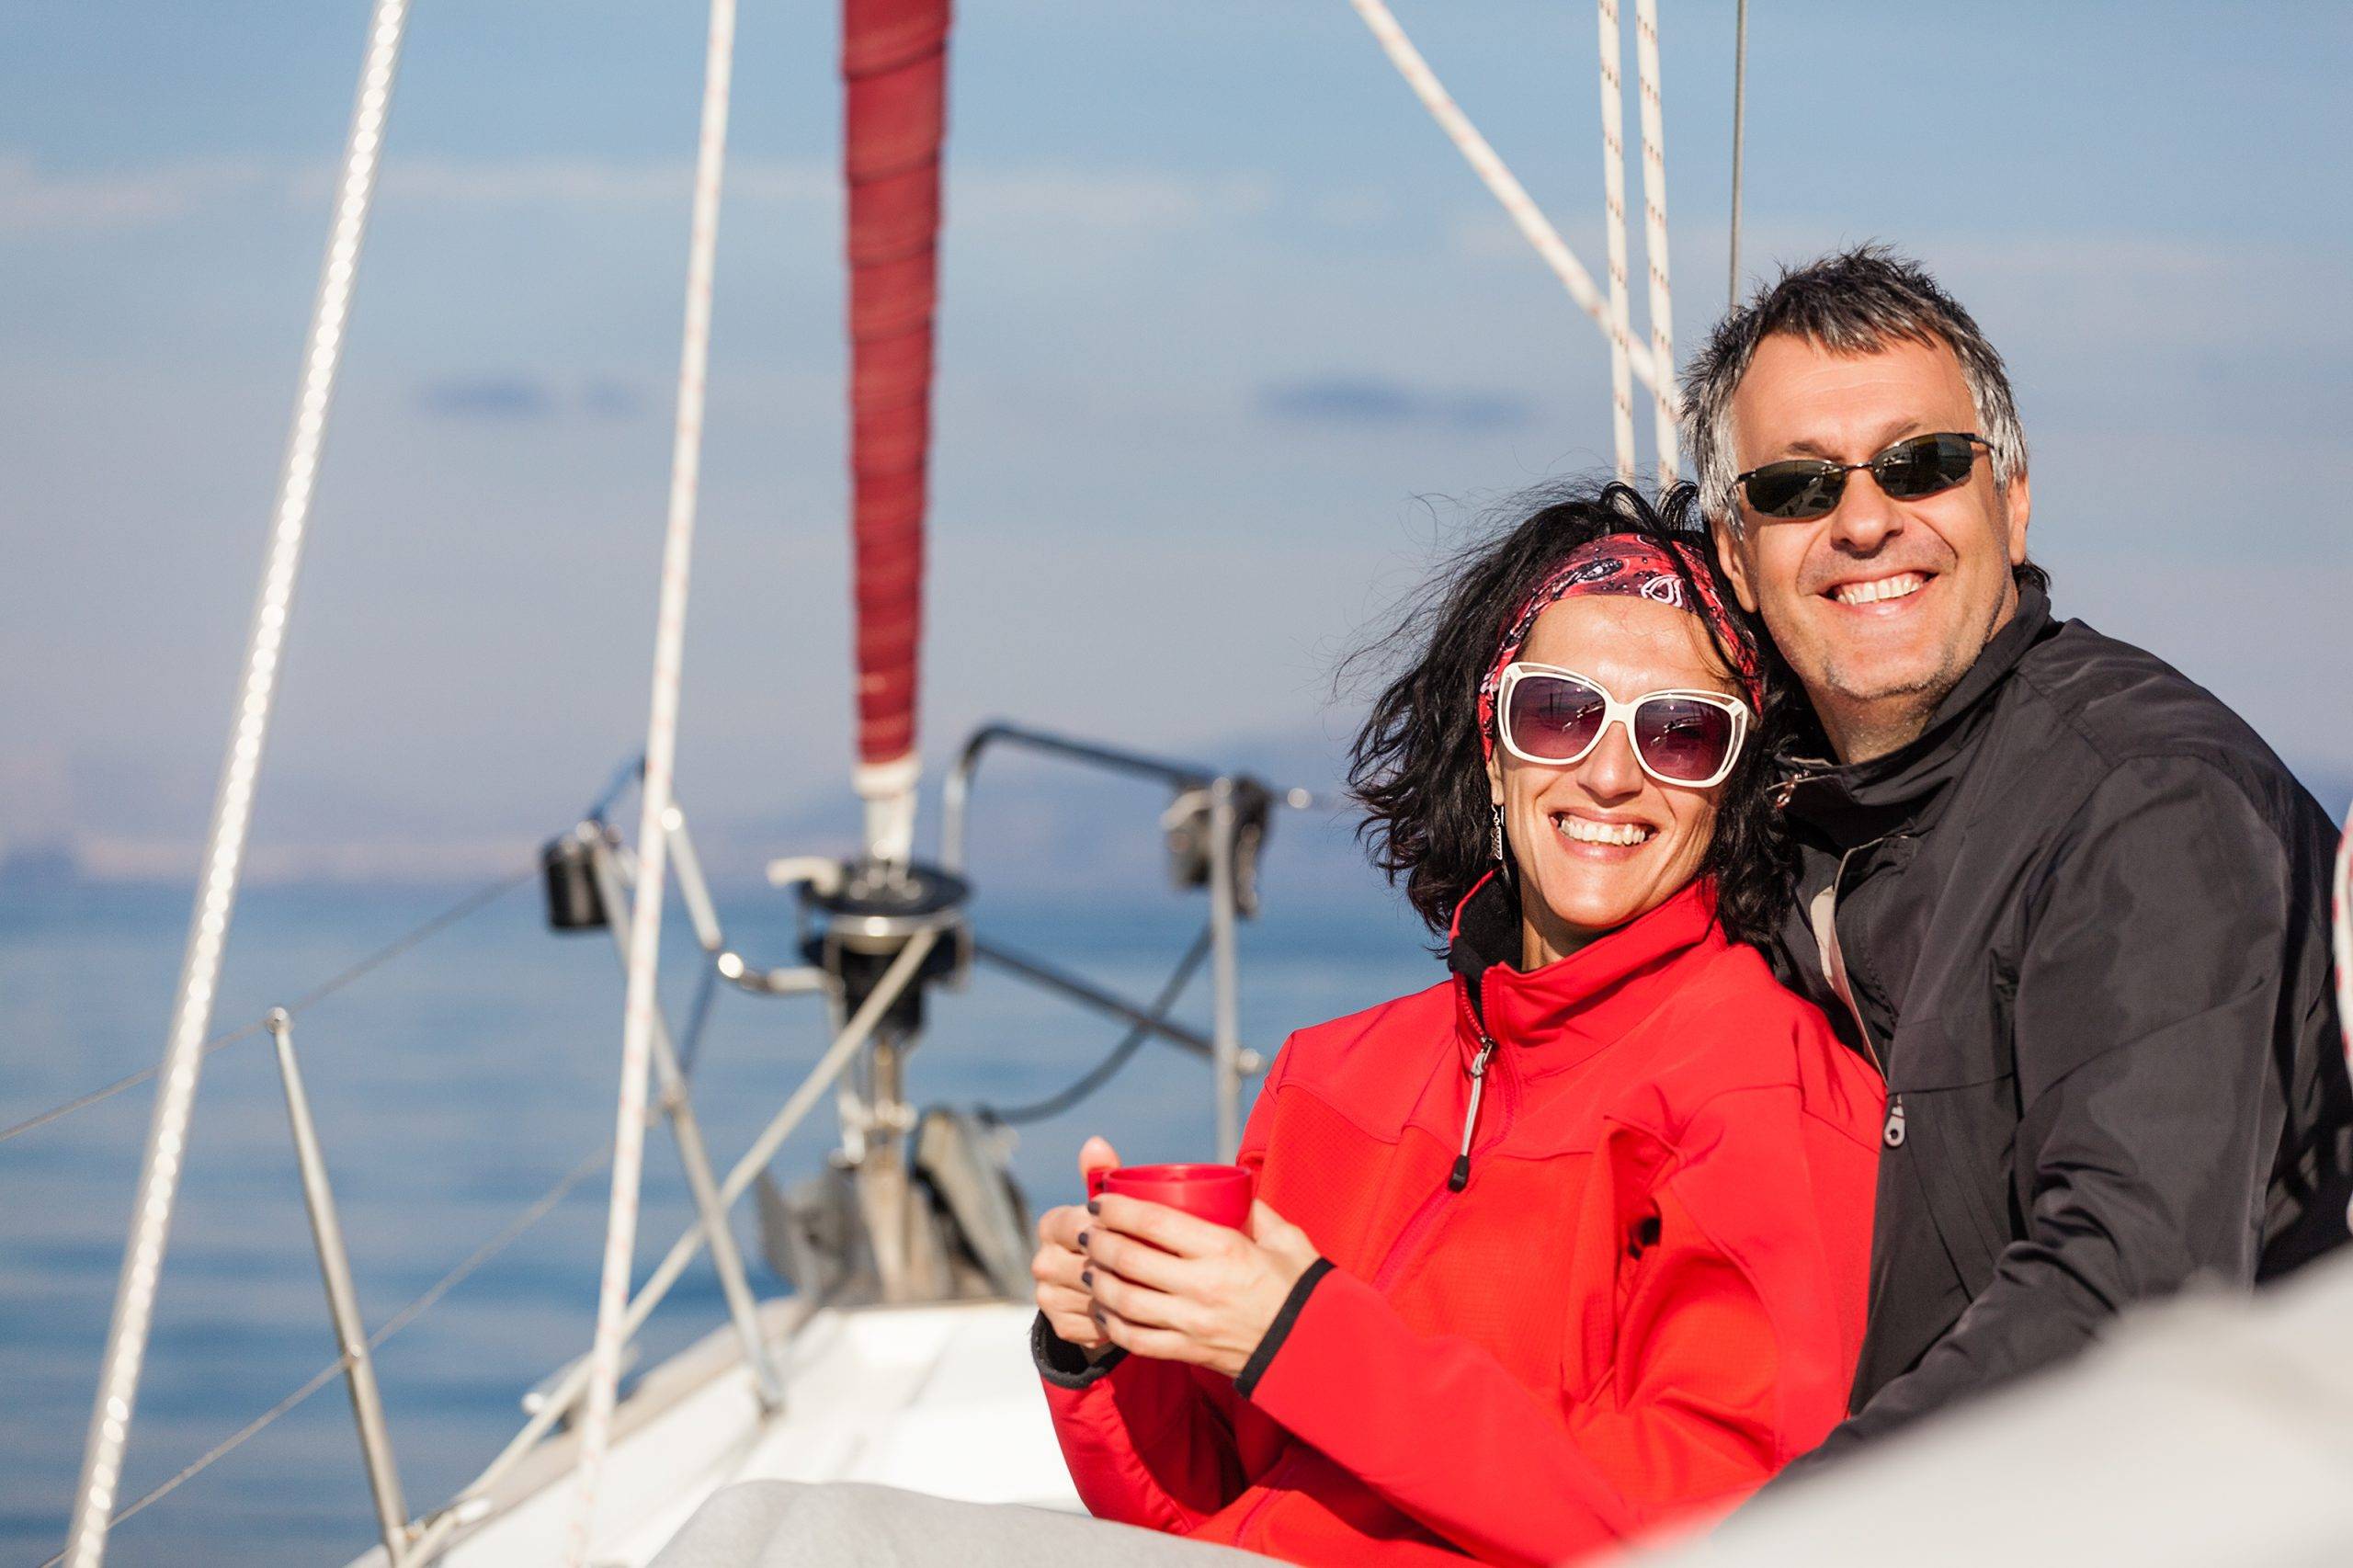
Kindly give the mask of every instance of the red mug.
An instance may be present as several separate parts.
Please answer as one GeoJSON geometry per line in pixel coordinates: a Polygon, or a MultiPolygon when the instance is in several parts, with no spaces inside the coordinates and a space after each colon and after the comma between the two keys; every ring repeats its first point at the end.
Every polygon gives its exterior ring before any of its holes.
{"type": "Polygon", "coordinates": [[[1210,1221],[1238,1230],[1245,1228],[1255,1194],[1252,1173],[1240,1165],[1211,1164],[1165,1164],[1149,1165],[1094,1168],[1087,1173],[1086,1185],[1090,1199],[1108,1193],[1160,1203],[1210,1221]]]}

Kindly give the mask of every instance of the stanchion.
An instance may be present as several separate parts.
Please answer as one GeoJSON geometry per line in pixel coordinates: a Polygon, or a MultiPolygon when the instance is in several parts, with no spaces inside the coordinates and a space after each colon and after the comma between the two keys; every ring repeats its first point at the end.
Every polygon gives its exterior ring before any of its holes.
{"type": "Polygon", "coordinates": [[[393,1458],[367,1335],[359,1313],[347,1253],[326,1170],[291,1041],[290,1016],[284,1008],[275,1008],[267,1016],[284,1088],[303,1192],[332,1321],[340,1351],[367,1473],[390,1568],[403,1568],[409,1541],[409,1519],[393,1458]]]}

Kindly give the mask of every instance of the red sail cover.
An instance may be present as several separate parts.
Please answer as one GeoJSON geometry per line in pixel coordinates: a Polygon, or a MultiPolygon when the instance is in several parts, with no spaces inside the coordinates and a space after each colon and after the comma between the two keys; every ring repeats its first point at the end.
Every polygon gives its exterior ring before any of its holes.
{"type": "Polygon", "coordinates": [[[889,763],[914,752],[940,182],[949,0],[843,0],[843,72],[847,91],[846,175],[848,211],[851,447],[859,757],[867,765],[889,763]]]}

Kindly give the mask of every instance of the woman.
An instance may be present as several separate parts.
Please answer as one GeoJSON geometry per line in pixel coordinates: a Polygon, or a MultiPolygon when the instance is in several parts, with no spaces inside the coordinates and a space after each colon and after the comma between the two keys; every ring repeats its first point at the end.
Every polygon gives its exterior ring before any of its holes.
{"type": "MultiPolygon", "coordinates": [[[[1633,491],[1615,485],[1559,497],[1461,562],[1415,629],[1419,655],[1381,695],[1354,748],[1352,779],[1382,864],[1449,947],[1446,983],[1292,1036],[1256,1100],[1241,1157],[1259,1184],[1248,1235],[1117,1195],[1042,1217],[1033,1348],[1073,1478],[1096,1515],[1304,1562],[1554,1562],[1748,1493],[1839,1420],[1860,1340],[1882,1089],[1811,1006],[1777,985],[1756,949],[1786,897],[1768,813],[1758,646],[1725,608],[1679,491],[1664,519],[1633,491]]],[[[1096,1139],[1081,1165],[1117,1163],[1096,1139]]]]}

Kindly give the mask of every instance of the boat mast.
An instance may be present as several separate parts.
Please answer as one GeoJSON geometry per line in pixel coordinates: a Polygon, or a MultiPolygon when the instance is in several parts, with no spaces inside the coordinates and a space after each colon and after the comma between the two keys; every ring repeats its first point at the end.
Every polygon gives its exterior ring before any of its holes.
{"type": "Polygon", "coordinates": [[[848,205],[847,239],[858,732],[855,785],[865,804],[866,852],[870,861],[904,867],[911,855],[918,771],[915,722],[945,95],[949,0],[844,0],[842,72],[846,88],[845,175],[848,205]]]}

